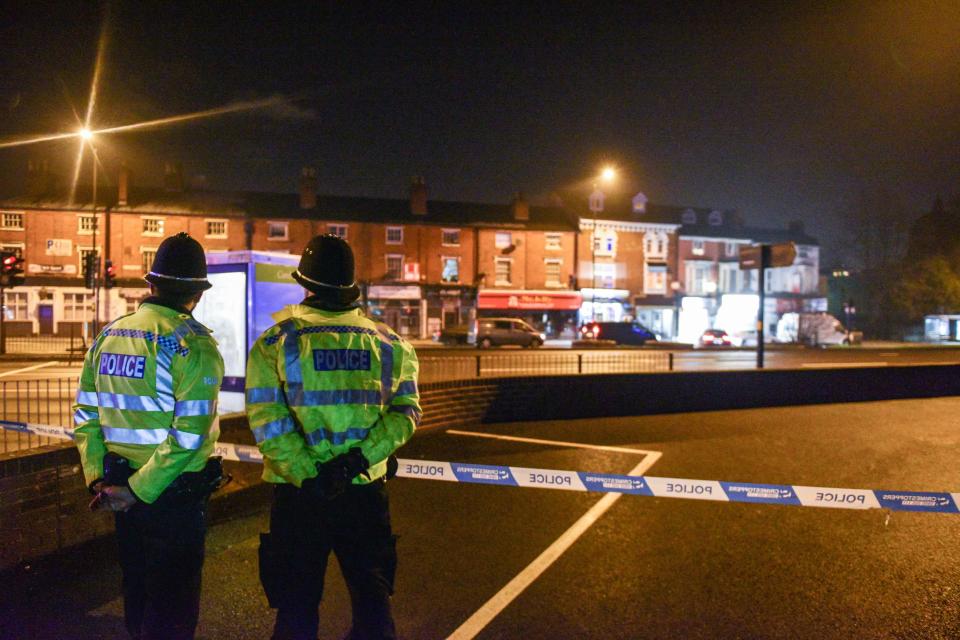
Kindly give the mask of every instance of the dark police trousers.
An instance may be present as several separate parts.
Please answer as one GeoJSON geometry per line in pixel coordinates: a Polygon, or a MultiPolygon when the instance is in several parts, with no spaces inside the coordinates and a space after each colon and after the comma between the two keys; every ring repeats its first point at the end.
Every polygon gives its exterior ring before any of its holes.
{"type": "Polygon", "coordinates": [[[198,619],[201,584],[201,573],[204,559],[205,515],[209,494],[170,496],[165,493],[153,504],[136,503],[128,512],[115,512],[115,518],[122,578],[125,625],[131,637],[140,640],[176,640],[193,638],[198,619]]]}
{"type": "Polygon", "coordinates": [[[393,640],[396,636],[390,605],[396,567],[396,539],[391,530],[388,499],[384,480],[364,485],[350,485],[343,495],[328,501],[288,484],[276,485],[271,513],[270,533],[261,535],[260,560],[260,576],[271,607],[278,609],[273,640],[317,639],[319,621],[318,607],[322,597],[325,573],[330,552],[335,553],[348,588],[352,606],[352,625],[349,640],[393,640]]]}

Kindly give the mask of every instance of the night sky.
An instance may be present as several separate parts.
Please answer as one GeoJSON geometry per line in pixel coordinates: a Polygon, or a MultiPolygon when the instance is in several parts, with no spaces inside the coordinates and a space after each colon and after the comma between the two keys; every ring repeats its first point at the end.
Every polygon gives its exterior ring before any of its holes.
{"type": "MultiPolygon", "coordinates": [[[[863,190],[888,189],[912,218],[929,209],[935,197],[960,194],[960,3],[781,3],[604,4],[600,3],[421,4],[301,3],[127,3],[110,5],[106,22],[102,5],[85,2],[1,9],[0,26],[4,53],[0,60],[0,138],[77,128],[71,107],[84,114],[102,24],[107,23],[106,57],[94,127],[123,124],[273,96],[292,99],[265,109],[157,129],[116,134],[97,142],[105,163],[128,162],[138,183],[161,184],[164,161],[181,161],[188,176],[203,175],[210,188],[295,191],[300,166],[317,166],[321,192],[403,198],[411,175],[425,175],[433,198],[506,202],[519,189],[536,202],[578,186],[586,190],[599,165],[610,160],[622,169],[621,189],[644,191],[654,203],[739,209],[750,225],[782,225],[797,218],[829,248],[841,243],[844,212],[863,190]]],[[[0,150],[0,186],[7,194],[22,187],[27,158],[47,158],[62,175],[69,175],[77,144],[73,140],[0,150]]]]}

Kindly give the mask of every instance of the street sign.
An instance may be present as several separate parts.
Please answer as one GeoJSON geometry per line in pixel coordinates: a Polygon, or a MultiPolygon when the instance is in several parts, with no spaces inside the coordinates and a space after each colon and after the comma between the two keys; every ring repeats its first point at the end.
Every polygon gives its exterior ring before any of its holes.
{"type": "MultiPolygon", "coordinates": [[[[770,249],[769,268],[790,266],[794,263],[797,254],[794,242],[786,242],[770,245],[770,249]]],[[[761,257],[761,245],[749,246],[740,246],[739,261],[740,270],[757,269],[760,267],[761,257]]]]}

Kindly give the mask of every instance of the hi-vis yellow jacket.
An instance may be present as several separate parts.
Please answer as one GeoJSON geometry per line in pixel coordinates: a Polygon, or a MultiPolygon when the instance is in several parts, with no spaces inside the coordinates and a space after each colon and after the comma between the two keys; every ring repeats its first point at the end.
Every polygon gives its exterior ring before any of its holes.
{"type": "Polygon", "coordinates": [[[224,372],[223,361],[209,330],[189,315],[161,305],[147,302],[141,305],[137,312],[120,318],[105,327],[87,353],[74,408],[75,439],[88,485],[103,476],[103,457],[109,450],[127,458],[136,471],[129,479],[129,487],[143,502],[152,503],[180,473],[202,470],[220,434],[215,421],[217,399],[224,372]]]}
{"type": "Polygon", "coordinates": [[[384,325],[372,321],[357,309],[335,313],[300,304],[288,306],[272,317],[279,322],[259,337],[249,356],[246,383],[246,404],[250,427],[264,458],[264,481],[300,485],[305,479],[317,476],[316,464],[325,462],[358,446],[370,464],[368,479],[360,475],[353,483],[366,483],[385,475],[387,458],[411,437],[421,417],[417,384],[418,363],[413,347],[384,325]]]}

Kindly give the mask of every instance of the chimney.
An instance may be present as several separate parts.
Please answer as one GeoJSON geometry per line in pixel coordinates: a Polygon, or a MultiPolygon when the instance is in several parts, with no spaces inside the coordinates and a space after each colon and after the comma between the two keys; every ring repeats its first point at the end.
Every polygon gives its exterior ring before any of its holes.
{"type": "Polygon", "coordinates": [[[317,205],[317,184],[316,169],[313,167],[302,167],[299,186],[300,205],[301,209],[315,209],[317,205]]]}
{"type": "Polygon", "coordinates": [[[427,213],[427,188],[423,176],[415,176],[412,180],[410,188],[410,210],[413,215],[425,216],[427,213]]]}
{"type": "Polygon", "coordinates": [[[50,173],[48,161],[44,160],[40,161],[28,160],[28,171],[27,188],[29,195],[36,197],[46,195],[52,191],[55,186],[56,179],[54,175],[50,173]]]}
{"type": "Polygon", "coordinates": [[[529,221],[529,203],[524,199],[523,194],[518,192],[512,202],[512,210],[514,219],[518,221],[529,221]]]}
{"type": "Polygon", "coordinates": [[[164,184],[164,189],[169,192],[182,192],[184,187],[182,163],[178,162],[174,163],[165,163],[164,184]]]}
{"type": "Polygon", "coordinates": [[[117,182],[118,188],[118,193],[117,206],[126,206],[128,203],[129,193],[130,171],[125,163],[121,165],[117,182]]]}

